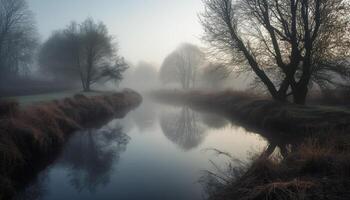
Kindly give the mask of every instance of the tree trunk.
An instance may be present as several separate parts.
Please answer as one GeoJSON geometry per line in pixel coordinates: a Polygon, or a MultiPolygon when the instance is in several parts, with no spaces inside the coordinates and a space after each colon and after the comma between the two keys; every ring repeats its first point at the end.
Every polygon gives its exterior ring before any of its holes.
{"type": "Polygon", "coordinates": [[[278,101],[285,102],[287,101],[287,97],[288,97],[287,93],[290,85],[288,80],[286,77],[281,84],[279,89],[276,95],[275,97],[274,95],[274,99],[278,101]]]}
{"type": "Polygon", "coordinates": [[[305,104],[308,91],[308,90],[307,86],[301,86],[303,87],[299,87],[297,90],[293,91],[293,100],[295,104],[305,105],[303,104],[305,104]]]}

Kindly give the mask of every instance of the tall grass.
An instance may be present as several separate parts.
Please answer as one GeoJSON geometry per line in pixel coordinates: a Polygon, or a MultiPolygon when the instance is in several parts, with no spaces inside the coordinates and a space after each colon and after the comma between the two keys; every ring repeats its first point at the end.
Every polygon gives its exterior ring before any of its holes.
{"type": "MultiPolygon", "coordinates": [[[[276,157],[277,155],[266,157],[257,156],[253,158],[251,163],[243,166],[235,167],[228,167],[224,175],[219,175],[225,177],[227,181],[223,181],[214,173],[208,173],[203,180],[208,192],[209,199],[232,200],[298,200],[325,199],[346,200],[350,198],[350,153],[348,145],[344,150],[344,142],[340,142],[337,134],[333,139],[311,138],[307,139],[295,149],[297,150],[288,154],[288,156],[282,159],[276,157]]],[[[345,138],[343,134],[339,135],[346,143],[350,142],[350,135],[345,138]]]]}
{"type": "Polygon", "coordinates": [[[32,174],[41,163],[43,161],[48,160],[53,157],[53,153],[60,149],[62,145],[73,132],[79,129],[93,125],[98,121],[103,121],[115,117],[119,117],[124,115],[131,109],[139,105],[142,99],[137,93],[129,90],[122,91],[124,92],[91,97],[86,97],[82,95],[77,95],[72,98],[67,98],[63,100],[50,102],[43,104],[22,109],[18,109],[18,104],[14,101],[0,102],[0,191],[0,199],[8,199],[15,191],[21,181],[25,178],[27,174],[32,174]]]}

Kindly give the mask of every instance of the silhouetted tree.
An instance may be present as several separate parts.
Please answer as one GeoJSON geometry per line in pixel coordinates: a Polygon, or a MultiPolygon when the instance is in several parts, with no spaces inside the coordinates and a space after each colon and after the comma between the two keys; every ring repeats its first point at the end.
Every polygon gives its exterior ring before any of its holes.
{"type": "Polygon", "coordinates": [[[183,89],[189,89],[195,87],[195,85],[198,73],[198,68],[202,63],[204,59],[204,55],[202,51],[196,46],[191,44],[181,44],[176,50],[166,57],[161,67],[160,74],[160,78],[163,83],[180,83],[183,89]]]}
{"type": "Polygon", "coordinates": [[[90,18],[89,18],[80,24],[73,22],[65,29],[55,33],[46,41],[41,50],[39,56],[39,62],[42,70],[53,74],[60,77],[68,76],[74,79],[79,76],[82,86],[85,91],[89,91],[91,86],[97,82],[113,80],[119,81],[123,78],[122,74],[128,67],[123,58],[119,57],[117,54],[117,49],[113,43],[113,39],[108,33],[106,26],[101,22],[97,23],[90,18]]]}
{"type": "Polygon", "coordinates": [[[335,84],[334,77],[348,78],[349,72],[350,40],[349,2],[344,0],[292,0],[288,1],[280,0],[204,0],[205,10],[201,17],[201,21],[205,31],[204,40],[210,43],[221,57],[229,56],[232,61],[232,65],[242,67],[252,70],[274,98],[278,100],[285,101],[288,95],[293,95],[294,103],[304,104],[310,83],[314,82],[320,85],[325,84],[335,84]]]}
{"type": "Polygon", "coordinates": [[[33,16],[31,12],[28,8],[27,3],[23,0],[0,0],[0,79],[2,80],[12,78],[24,73],[26,73],[29,69],[29,65],[32,64],[36,46],[37,46],[37,35],[36,28],[33,16]]]}

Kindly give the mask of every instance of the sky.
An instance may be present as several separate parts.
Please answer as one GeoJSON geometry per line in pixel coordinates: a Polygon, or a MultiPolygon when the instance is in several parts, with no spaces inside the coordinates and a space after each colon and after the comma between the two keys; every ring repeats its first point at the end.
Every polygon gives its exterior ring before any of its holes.
{"type": "Polygon", "coordinates": [[[187,42],[202,46],[200,39],[202,33],[202,29],[198,19],[198,15],[203,8],[201,0],[28,0],[29,7],[34,12],[38,28],[42,41],[48,38],[53,31],[64,28],[72,21],[80,22],[89,17],[101,21],[108,27],[110,34],[114,36],[119,45],[119,54],[124,57],[128,61],[136,64],[141,61],[153,63],[159,66],[165,57],[181,43],[187,42]]]}

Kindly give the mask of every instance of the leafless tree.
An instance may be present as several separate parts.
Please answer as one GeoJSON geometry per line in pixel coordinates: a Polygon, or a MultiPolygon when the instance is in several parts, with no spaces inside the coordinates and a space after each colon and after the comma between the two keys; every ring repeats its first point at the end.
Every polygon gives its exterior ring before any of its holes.
{"type": "Polygon", "coordinates": [[[224,64],[220,63],[218,63],[208,62],[201,70],[201,79],[203,83],[204,86],[211,88],[218,88],[223,82],[223,81],[227,79],[231,72],[229,68],[224,64]]]}
{"type": "Polygon", "coordinates": [[[96,23],[93,19],[89,18],[80,24],[73,22],[65,29],[55,33],[45,42],[39,55],[39,62],[42,70],[60,76],[60,77],[68,75],[73,78],[78,77],[80,78],[82,86],[85,91],[89,91],[91,86],[97,82],[113,80],[119,81],[123,78],[122,74],[128,67],[123,58],[117,55],[117,50],[113,42],[113,38],[108,33],[106,26],[102,22],[96,23]]]}
{"type": "Polygon", "coordinates": [[[311,83],[316,83],[320,85],[335,84],[334,78],[338,77],[347,79],[349,74],[350,40],[350,21],[349,2],[345,0],[241,0],[234,1],[229,0],[203,0],[205,9],[200,18],[205,31],[204,39],[213,47],[218,55],[231,58],[233,66],[252,70],[274,99],[284,101],[292,94],[294,103],[304,104],[311,83]]]}
{"type": "Polygon", "coordinates": [[[196,79],[197,79],[198,71],[199,66],[203,63],[204,57],[203,53],[197,46],[190,44],[181,44],[176,50],[166,57],[161,67],[160,74],[161,81],[164,83],[172,83],[170,82],[180,83],[183,89],[189,89],[195,87],[196,79]]]}
{"type": "Polygon", "coordinates": [[[13,77],[25,72],[29,70],[28,66],[32,63],[33,59],[34,52],[37,45],[37,36],[36,27],[34,22],[34,18],[25,1],[23,0],[0,0],[0,75],[2,79],[13,77]]]}

